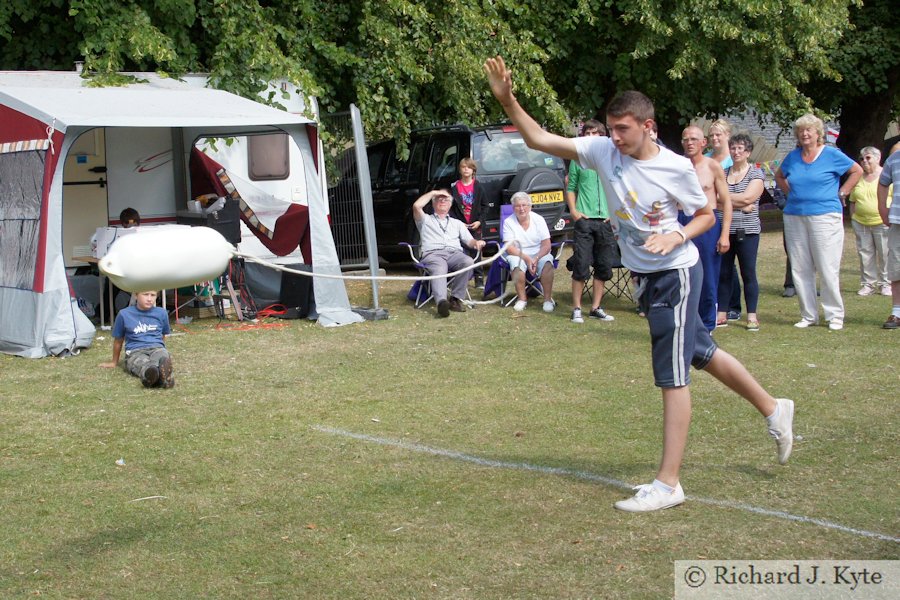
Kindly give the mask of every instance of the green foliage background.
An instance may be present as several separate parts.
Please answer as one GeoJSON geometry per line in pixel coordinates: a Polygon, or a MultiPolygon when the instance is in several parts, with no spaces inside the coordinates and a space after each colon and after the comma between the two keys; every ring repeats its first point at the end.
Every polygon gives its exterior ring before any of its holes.
{"type": "MultiPolygon", "coordinates": [[[[272,0],[8,0],[0,6],[0,69],[71,69],[75,60],[84,60],[86,71],[103,74],[124,70],[157,70],[176,75],[190,71],[210,73],[214,86],[253,98],[267,80],[285,78],[318,97],[324,111],[342,110],[354,101],[360,108],[370,138],[404,137],[411,127],[448,122],[482,123],[502,118],[485,85],[480,67],[487,56],[501,53],[514,70],[518,98],[546,127],[562,131],[574,117],[593,115],[620,89],[641,88],[657,102],[659,122],[675,127],[697,115],[716,114],[752,107],[763,113],[774,113],[786,122],[815,103],[834,113],[853,101],[854,90],[868,91],[867,86],[896,98],[897,86],[889,87],[886,75],[898,69],[897,28],[881,16],[889,2],[850,0],[560,0],[550,3],[534,0],[272,0]],[[840,83],[848,76],[853,88],[840,83]],[[863,27],[865,36],[850,28],[863,27]]],[[[896,101],[884,112],[897,114],[896,101]]]]}

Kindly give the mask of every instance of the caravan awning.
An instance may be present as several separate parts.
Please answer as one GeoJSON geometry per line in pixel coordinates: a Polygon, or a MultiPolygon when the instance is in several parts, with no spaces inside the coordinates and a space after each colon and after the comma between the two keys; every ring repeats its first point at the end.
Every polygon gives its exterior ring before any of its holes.
{"type": "Polygon", "coordinates": [[[52,72],[48,71],[20,72],[0,71],[0,103],[43,122],[63,132],[70,126],[105,127],[238,127],[313,123],[310,119],[222,91],[204,88],[205,77],[189,77],[184,81],[162,77],[153,73],[140,73],[134,75],[145,82],[118,87],[88,87],[88,81],[75,72],[52,72]]]}

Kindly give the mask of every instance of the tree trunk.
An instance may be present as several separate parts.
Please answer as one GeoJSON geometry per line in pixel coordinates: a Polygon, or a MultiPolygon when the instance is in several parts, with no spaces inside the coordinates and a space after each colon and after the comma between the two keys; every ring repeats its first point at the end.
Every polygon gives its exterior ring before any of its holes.
{"type": "Polygon", "coordinates": [[[841,129],[836,145],[851,158],[856,160],[862,147],[871,146],[883,151],[884,141],[892,115],[893,101],[900,89],[900,75],[895,71],[888,76],[888,87],[886,91],[845,100],[842,105],[839,121],[841,129]]]}

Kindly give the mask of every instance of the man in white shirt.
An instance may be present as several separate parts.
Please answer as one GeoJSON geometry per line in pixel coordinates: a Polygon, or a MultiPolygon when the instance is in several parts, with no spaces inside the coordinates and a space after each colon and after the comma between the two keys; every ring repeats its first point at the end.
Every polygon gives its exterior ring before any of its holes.
{"type": "Polygon", "coordinates": [[[696,247],[686,241],[710,229],[715,221],[712,205],[705,195],[690,162],[653,142],[654,110],[651,100],[637,91],[619,93],[607,106],[607,125],[610,137],[565,138],[543,130],[520,106],[513,95],[511,74],[500,56],[486,60],[484,67],[492,92],[529,147],[579,162],[582,166],[596,170],[606,193],[624,265],[640,278],[639,300],[651,329],[653,370],[656,385],[661,388],[664,406],[663,457],[653,483],[639,486],[634,497],[614,504],[619,509],[636,513],[673,507],[684,502],[684,493],[678,480],[691,418],[689,365],[704,369],[748,400],[767,420],[769,432],[776,440],[779,463],[786,464],[792,449],[793,401],[771,397],[737,359],[718,348],[697,315],[702,269],[696,247]],[[677,222],[678,205],[694,219],[683,227],[677,222]]]}

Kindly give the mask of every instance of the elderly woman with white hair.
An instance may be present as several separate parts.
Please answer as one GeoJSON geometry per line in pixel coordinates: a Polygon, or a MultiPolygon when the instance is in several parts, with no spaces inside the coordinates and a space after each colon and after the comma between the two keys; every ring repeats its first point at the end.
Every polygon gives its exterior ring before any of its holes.
{"type": "Polygon", "coordinates": [[[860,262],[860,297],[879,293],[886,296],[891,296],[891,285],[887,275],[888,226],[883,223],[878,207],[877,193],[878,183],[882,170],[880,163],[881,151],[871,146],[860,149],[859,160],[864,174],[851,192],[848,204],[860,262]]]}
{"type": "Polygon", "coordinates": [[[805,328],[818,323],[816,276],[820,277],[822,309],[830,330],[842,330],[844,321],[844,306],[839,287],[839,274],[844,240],[843,205],[863,173],[861,167],[839,150],[825,145],[824,121],[811,114],[805,114],[794,123],[794,132],[798,146],[785,157],[775,176],[778,185],[788,198],[783,213],[785,238],[792,271],[792,276],[800,305],[801,319],[794,327],[805,328]],[[842,185],[841,177],[847,175],[842,185]]]}
{"type": "Polygon", "coordinates": [[[543,217],[531,211],[532,202],[530,196],[524,192],[516,192],[511,199],[513,214],[502,223],[502,238],[504,242],[515,241],[507,250],[507,259],[518,296],[513,309],[519,313],[527,307],[527,294],[525,276],[526,271],[535,277],[539,278],[543,294],[543,312],[553,312],[556,303],[552,298],[552,291],[555,269],[553,264],[552,249],[549,229],[543,217]]]}

